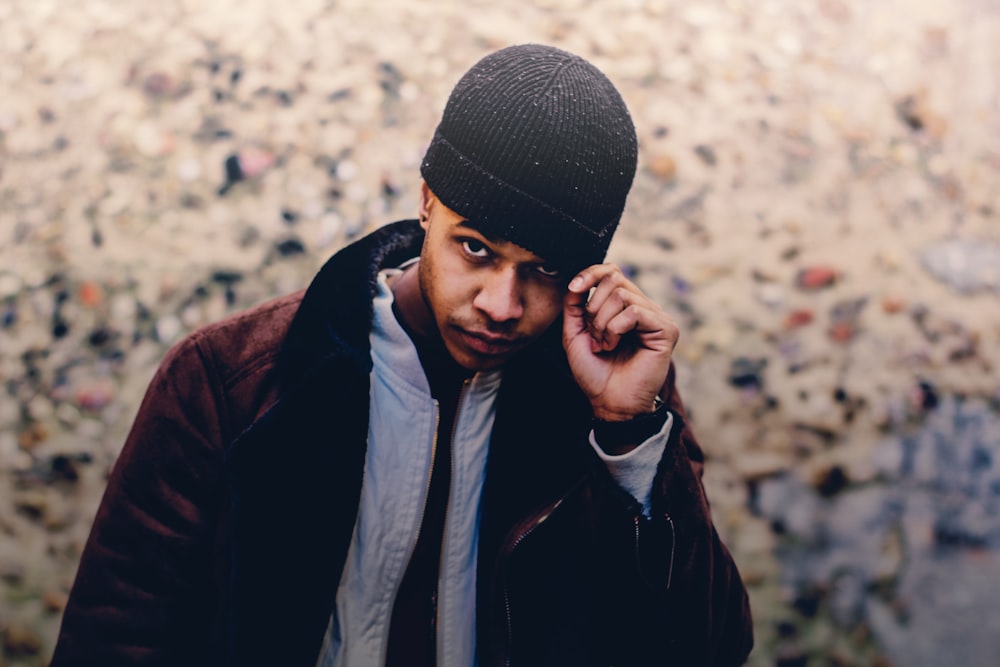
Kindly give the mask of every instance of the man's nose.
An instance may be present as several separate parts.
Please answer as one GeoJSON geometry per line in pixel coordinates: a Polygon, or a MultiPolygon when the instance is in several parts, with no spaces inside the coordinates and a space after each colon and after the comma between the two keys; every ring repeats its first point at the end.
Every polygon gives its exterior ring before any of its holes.
{"type": "Polygon", "coordinates": [[[473,305],[489,317],[493,322],[506,322],[520,318],[523,314],[524,307],[520,281],[515,267],[499,267],[486,275],[473,301],[473,305]]]}

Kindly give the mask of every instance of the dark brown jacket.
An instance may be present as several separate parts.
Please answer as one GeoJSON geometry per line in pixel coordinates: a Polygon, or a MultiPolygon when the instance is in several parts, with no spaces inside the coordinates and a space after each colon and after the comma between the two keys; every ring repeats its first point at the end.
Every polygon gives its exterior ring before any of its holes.
{"type": "MultiPolygon", "coordinates": [[[[370,360],[369,337],[376,273],[418,255],[423,233],[413,220],[384,227],[334,255],[307,290],[279,299],[196,332],[169,351],[150,386],[107,486],[65,613],[52,667],[135,665],[249,665],[314,666],[333,606],[358,507],[367,434],[370,360]]],[[[753,645],[747,596],[732,559],[715,532],[701,482],[703,455],[688,427],[670,374],[667,394],[676,422],[655,482],[652,519],[643,517],[636,502],[615,485],[586,442],[591,417],[589,405],[571,378],[559,340],[559,323],[504,370],[483,493],[478,589],[479,665],[739,665],[753,645]]]]}

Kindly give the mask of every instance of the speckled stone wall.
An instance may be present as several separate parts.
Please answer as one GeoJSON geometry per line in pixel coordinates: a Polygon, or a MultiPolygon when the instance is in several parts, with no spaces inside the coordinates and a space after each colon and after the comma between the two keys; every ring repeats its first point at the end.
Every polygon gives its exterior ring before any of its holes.
{"type": "Polygon", "coordinates": [[[0,665],[45,665],[89,522],[146,383],[166,349],[191,330],[236,310],[303,286],[331,252],[376,225],[415,214],[419,160],[452,84],[469,65],[492,49],[527,40],[554,44],[590,58],[618,84],[634,115],[640,138],[640,172],[610,259],[626,264],[639,284],[673,313],[683,332],[676,356],[693,423],[710,456],[706,480],[717,523],[749,583],[758,628],[753,665],[993,665],[999,624],[996,608],[1000,436],[996,413],[1000,393],[1000,6],[990,0],[786,0],[465,2],[193,0],[147,3],[118,0],[0,0],[0,532],[0,665]]]}

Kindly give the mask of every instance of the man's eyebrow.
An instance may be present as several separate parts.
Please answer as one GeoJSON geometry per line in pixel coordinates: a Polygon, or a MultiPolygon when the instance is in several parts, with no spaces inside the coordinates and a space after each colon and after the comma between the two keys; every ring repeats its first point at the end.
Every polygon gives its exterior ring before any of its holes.
{"type": "Polygon", "coordinates": [[[473,231],[481,236],[491,243],[496,244],[506,242],[505,239],[488,234],[479,229],[475,222],[468,219],[462,219],[454,225],[459,229],[473,231]]]}
{"type": "Polygon", "coordinates": [[[469,229],[481,234],[486,235],[481,232],[473,222],[468,219],[462,219],[456,223],[457,228],[458,227],[469,229]]]}

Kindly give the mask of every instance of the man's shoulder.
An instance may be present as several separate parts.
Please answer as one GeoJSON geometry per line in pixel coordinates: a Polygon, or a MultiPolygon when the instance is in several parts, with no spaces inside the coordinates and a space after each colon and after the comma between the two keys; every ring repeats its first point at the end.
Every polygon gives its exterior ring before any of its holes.
{"type": "Polygon", "coordinates": [[[204,362],[211,366],[224,386],[231,384],[265,367],[272,366],[280,353],[284,340],[302,300],[305,290],[299,290],[290,294],[272,299],[246,310],[235,313],[195,331],[177,346],[176,353],[193,352],[205,357],[204,362]]]}

